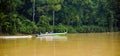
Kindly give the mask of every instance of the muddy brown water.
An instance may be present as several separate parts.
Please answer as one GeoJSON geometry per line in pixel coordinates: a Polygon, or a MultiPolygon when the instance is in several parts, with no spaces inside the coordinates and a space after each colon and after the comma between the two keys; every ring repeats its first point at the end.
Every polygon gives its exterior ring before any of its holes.
{"type": "Polygon", "coordinates": [[[51,37],[49,38],[45,38],[41,40],[40,38],[32,38],[16,39],[0,39],[0,56],[120,56],[120,33],[118,32],[114,33],[88,33],[72,34],[67,34],[66,38],[62,38],[62,39],[59,38],[55,39],[51,37]]]}

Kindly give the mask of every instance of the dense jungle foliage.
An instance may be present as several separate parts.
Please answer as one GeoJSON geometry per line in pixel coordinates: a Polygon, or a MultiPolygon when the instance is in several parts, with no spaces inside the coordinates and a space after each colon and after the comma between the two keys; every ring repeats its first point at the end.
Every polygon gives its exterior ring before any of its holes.
{"type": "Polygon", "coordinates": [[[57,32],[64,32],[66,31],[70,33],[81,33],[98,32],[107,32],[120,31],[120,0],[0,0],[0,33],[7,34],[15,34],[19,33],[26,34],[31,34],[37,32],[52,32],[50,31],[57,32]],[[54,23],[53,21],[54,19],[54,23]]]}

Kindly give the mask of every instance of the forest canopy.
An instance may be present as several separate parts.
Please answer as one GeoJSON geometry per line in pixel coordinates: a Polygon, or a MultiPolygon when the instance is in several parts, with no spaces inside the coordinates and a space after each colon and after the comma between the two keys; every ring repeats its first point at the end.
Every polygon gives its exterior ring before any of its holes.
{"type": "Polygon", "coordinates": [[[58,32],[66,32],[66,31],[70,33],[81,33],[98,32],[111,32],[120,31],[120,0],[0,0],[0,33],[9,34],[15,34],[19,33],[26,34],[31,34],[37,32],[53,32],[51,31],[58,32]],[[33,16],[34,14],[34,18],[33,16]],[[53,21],[54,18],[54,22],[53,21]],[[52,24],[54,23],[54,25],[52,24]]]}

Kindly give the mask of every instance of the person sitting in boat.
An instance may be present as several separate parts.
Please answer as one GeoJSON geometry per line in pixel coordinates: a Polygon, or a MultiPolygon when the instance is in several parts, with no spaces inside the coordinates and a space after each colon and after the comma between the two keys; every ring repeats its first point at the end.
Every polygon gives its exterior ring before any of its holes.
{"type": "Polygon", "coordinates": [[[48,34],[48,32],[45,33],[48,34]]]}
{"type": "Polygon", "coordinates": [[[52,34],[54,32],[49,32],[49,34],[52,34]]]}
{"type": "Polygon", "coordinates": [[[39,36],[40,35],[43,33],[39,32],[39,36]]]}

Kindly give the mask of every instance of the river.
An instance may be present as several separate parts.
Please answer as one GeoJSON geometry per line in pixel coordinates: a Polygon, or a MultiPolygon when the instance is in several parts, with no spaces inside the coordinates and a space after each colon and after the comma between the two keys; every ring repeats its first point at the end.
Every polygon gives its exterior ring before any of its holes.
{"type": "Polygon", "coordinates": [[[87,33],[71,34],[67,34],[67,36],[56,38],[51,37],[40,39],[42,38],[25,38],[21,39],[23,38],[15,39],[0,39],[0,56],[120,56],[120,34],[119,32],[116,32],[112,33],[87,33]]]}

